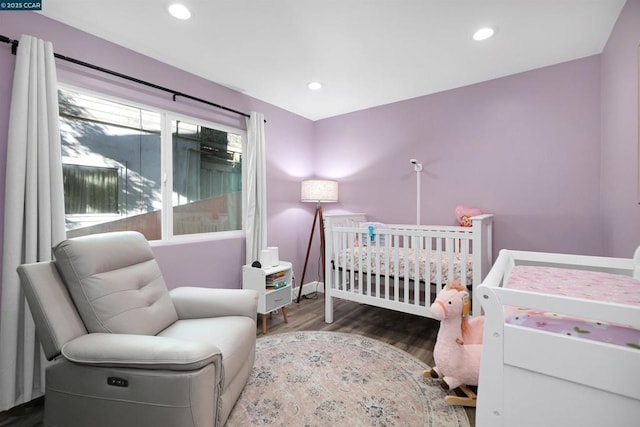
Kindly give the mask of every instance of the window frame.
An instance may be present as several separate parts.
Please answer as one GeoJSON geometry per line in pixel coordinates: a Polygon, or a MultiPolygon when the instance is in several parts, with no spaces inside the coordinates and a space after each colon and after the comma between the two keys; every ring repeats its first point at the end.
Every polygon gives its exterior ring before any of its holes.
{"type": "Polygon", "coordinates": [[[168,243],[177,243],[199,241],[211,241],[245,237],[245,220],[246,216],[245,193],[247,186],[247,170],[244,163],[247,145],[247,130],[221,124],[201,118],[132,100],[91,89],[71,84],[58,82],[58,88],[81,93],[91,96],[99,97],[106,100],[154,112],[160,115],[160,148],[162,209],[161,214],[161,239],[149,241],[153,245],[168,243]],[[173,145],[171,124],[173,120],[184,121],[196,125],[240,135],[242,151],[242,173],[241,180],[242,184],[241,207],[241,230],[235,230],[174,235],[173,230],[173,154],[172,149],[173,145]]]}

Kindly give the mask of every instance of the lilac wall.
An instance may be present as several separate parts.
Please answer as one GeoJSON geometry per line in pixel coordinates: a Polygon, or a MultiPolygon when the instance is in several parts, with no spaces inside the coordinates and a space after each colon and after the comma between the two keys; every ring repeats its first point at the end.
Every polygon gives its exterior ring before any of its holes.
{"type": "MultiPolygon", "coordinates": [[[[268,245],[280,247],[280,258],[294,262],[296,274],[301,275],[305,244],[298,242],[296,237],[311,220],[312,208],[299,203],[299,180],[310,172],[312,163],[313,122],[268,104],[200,78],[31,12],[0,13],[0,34],[17,40],[24,33],[51,41],[56,52],[190,94],[245,112],[256,111],[264,113],[266,118],[268,210],[268,245]]],[[[154,250],[161,268],[170,287],[181,285],[197,285],[223,287],[239,287],[241,280],[241,266],[244,262],[244,239],[227,239],[186,244],[156,245],[154,250]]],[[[60,81],[128,97],[147,104],[171,109],[183,113],[244,128],[244,118],[223,114],[218,110],[188,101],[171,102],[171,96],[99,75],[91,76],[89,72],[58,61],[58,77],[60,81]]],[[[0,164],[0,211],[4,213],[4,179],[10,95],[15,57],[11,55],[9,46],[2,44],[0,48],[0,164]]]]}
{"type": "Polygon", "coordinates": [[[640,243],[640,213],[638,179],[639,157],[638,151],[639,103],[638,96],[639,92],[638,83],[640,76],[640,0],[627,0],[617,23],[601,56],[601,126],[602,130],[601,147],[601,177],[600,198],[603,223],[603,241],[604,253],[612,256],[629,257],[640,243]]]}
{"type": "Polygon", "coordinates": [[[424,164],[422,176],[422,224],[454,224],[454,207],[460,204],[476,206],[495,215],[494,244],[496,251],[502,248],[587,254],[601,254],[602,250],[599,216],[599,77],[599,55],[398,103],[382,106],[316,122],[316,170],[319,175],[340,180],[341,208],[370,214],[375,221],[416,223],[416,178],[408,159],[416,158],[424,164]]]}

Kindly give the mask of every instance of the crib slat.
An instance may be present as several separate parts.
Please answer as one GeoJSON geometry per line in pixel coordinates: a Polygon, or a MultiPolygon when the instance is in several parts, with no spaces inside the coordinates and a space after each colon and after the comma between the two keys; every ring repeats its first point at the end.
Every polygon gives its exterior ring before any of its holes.
{"type": "Polygon", "coordinates": [[[375,290],[375,294],[377,297],[381,297],[380,269],[381,249],[380,244],[383,234],[378,234],[375,243],[375,271],[374,282],[373,286],[375,290]]]}
{"type": "Polygon", "coordinates": [[[466,288],[468,284],[467,281],[467,267],[468,251],[469,247],[468,242],[469,241],[460,239],[458,242],[461,248],[460,254],[460,283],[466,288]]]}
{"type": "Polygon", "coordinates": [[[360,286],[362,289],[362,293],[366,295],[371,295],[371,282],[372,266],[371,262],[374,255],[373,253],[373,246],[370,234],[368,232],[366,235],[366,252],[364,249],[361,254],[363,263],[361,267],[364,269],[364,278],[366,279],[366,283],[360,281],[360,286]]]}
{"type": "Polygon", "coordinates": [[[404,272],[403,276],[404,278],[403,282],[404,286],[403,288],[404,292],[403,298],[403,302],[408,303],[409,299],[408,297],[409,293],[410,283],[410,271],[409,267],[410,262],[409,249],[409,240],[405,236],[405,241],[403,246],[404,272]]]}
{"type": "MultiPolygon", "coordinates": [[[[431,301],[436,297],[432,297],[432,288],[431,283],[433,283],[431,272],[432,255],[434,244],[434,239],[431,237],[425,237],[425,306],[430,306],[431,301]]],[[[434,291],[438,291],[435,288],[434,291]]]]}
{"type": "Polygon", "coordinates": [[[336,254],[336,258],[342,257],[342,274],[340,274],[340,270],[339,265],[335,265],[333,270],[334,276],[333,287],[337,289],[346,290],[346,254],[346,240],[349,234],[350,233],[343,233],[335,232],[332,240],[334,244],[334,254],[336,254]]]}
{"type": "Polygon", "coordinates": [[[344,275],[345,289],[349,289],[353,287],[354,282],[353,277],[349,277],[350,273],[354,271],[355,263],[353,259],[354,256],[352,244],[354,235],[355,234],[349,233],[346,240],[345,245],[345,252],[343,264],[345,269],[346,269],[346,266],[350,266],[348,271],[344,270],[344,275]],[[352,250],[348,250],[348,248],[352,250]]]}
{"type": "Polygon", "coordinates": [[[420,302],[420,267],[421,243],[421,239],[417,235],[412,238],[412,240],[414,243],[414,271],[413,290],[414,304],[419,306],[420,302]]]}
{"type": "Polygon", "coordinates": [[[356,249],[354,246],[356,241],[354,240],[356,237],[355,233],[351,233],[347,239],[346,244],[349,249],[346,251],[347,262],[349,267],[348,271],[345,271],[347,279],[346,284],[350,291],[353,291],[354,287],[356,283],[354,273],[356,269],[356,263],[355,259],[356,255],[355,251],[356,249]]]}
{"type": "Polygon", "coordinates": [[[453,238],[446,239],[445,250],[447,255],[448,269],[447,279],[447,283],[450,283],[455,280],[454,273],[454,252],[455,244],[453,238]]]}
{"type": "MultiPolygon", "coordinates": [[[[350,261],[350,268],[348,272],[349,280],[348,279],[349,285],[349,291],[353,292],[355,289],[356,284],[355,279],[356,262],[355,261],[355,248],[351,245],[350,240],[349,245],[351,246],[352,250],[348,252],[349,257],[350,261]]],[[[351,241],[355,242],[355,240],[351,241]]]]}
{"type": "Polygon", "coordinates": [[[384,276],[384,284],[385,288],[384,297],[387,301],[390,297],[389,293],[390,277],[389,270],[391,251],[391,242],[392,236],[388,234],[385,239],[384,265],[386,266],[386,270],[384,276]]]}
{"type": "Polygon", "coordinates": [[[442,239],[437,237],[436,242],[435,262],[436,264],[436,283],[441,290],[443,286],[442,267],[442,239]]]}
{"type": "Polygon", "coordinates": [[[400,239],[398,235],[394,233],[393,238],[393,246],[395,249],[395,253],[393,257],[393,270],[395,273],[393,276],[393,298],[396,302],[400,296],[400,263],[398,257],[399,250],[398,247],[400,243],[399,241],[400,239]]]}
{"type": "MultiPolygon", "coordinates": [[[[363,284],[363,274],[364,276],[363,267],[364,266],[363,259],[363,254],[365,250],[362,246],[358,252],[358,260],[357,269],[358,273],[357,284],[358,293],[362,294],[364,293],[363,284]]],[[[366,233],[362,241],[362,245],[364,245],[364,247],[368,247],[368,238],[366,233]]]]}

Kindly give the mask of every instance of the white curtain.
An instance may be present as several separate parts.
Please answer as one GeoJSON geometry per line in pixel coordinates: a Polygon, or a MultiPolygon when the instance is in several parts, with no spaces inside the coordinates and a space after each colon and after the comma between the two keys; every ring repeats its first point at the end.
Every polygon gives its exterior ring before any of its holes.
{"type": "Polygon", "coordinates": [[[22,292],[16,271],[17,265],[51,259],[51,247],[65,238],[63,187],[56,76],[53,48],[51,44],[30,36],[21,36],[17,52],[10,111],[7,154],[4,224],[4,236],[0,317],[0,411],[4,410],[36,398],[44,393],[44,370],[46,362],[35,334],[34,324],[22,292]]]}
{"type": "Polygon", "coordinates": [[[248,138],[246,154],[243,163],[247,170],[247,183],[245,193],[245,202],[246,210],[245,217],[246,239],[246,262],[249,266],[253,261],[259,260],[261,250],[266,248],[267,242],[266,186],[265,136],[264,129],[264,116],[260,113],[252,112],[247,120],[247,130],[248,138]]]}

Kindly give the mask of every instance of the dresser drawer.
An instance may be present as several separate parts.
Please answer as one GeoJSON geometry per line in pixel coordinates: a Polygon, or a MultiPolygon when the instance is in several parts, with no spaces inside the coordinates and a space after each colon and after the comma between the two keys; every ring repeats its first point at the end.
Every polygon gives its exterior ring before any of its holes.
{"type": "Polygon", "coordinates": [[[265,298],[265,312],[269,312],[279,308],[290,303],[292,299],[291,294],[291,287],[292,286],[288,285],[284,287],[276,290],[266,292],[265,298]]]}

